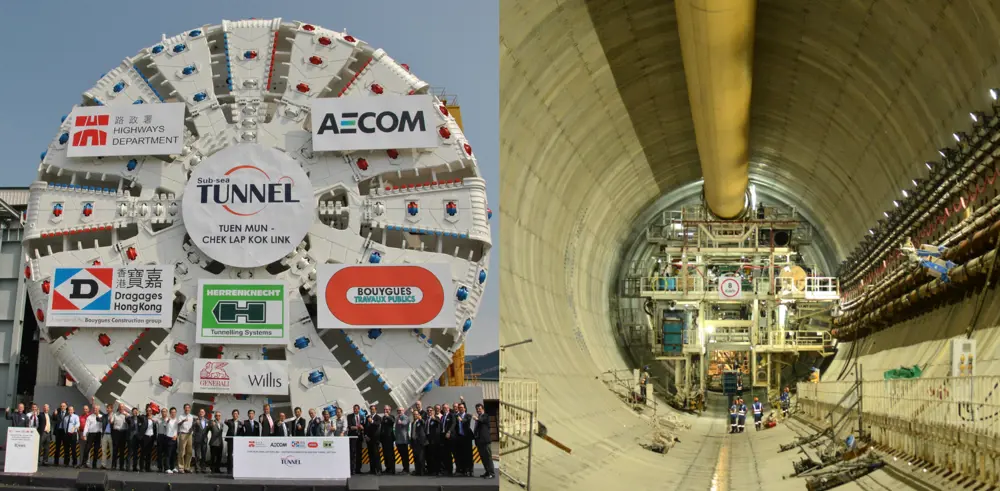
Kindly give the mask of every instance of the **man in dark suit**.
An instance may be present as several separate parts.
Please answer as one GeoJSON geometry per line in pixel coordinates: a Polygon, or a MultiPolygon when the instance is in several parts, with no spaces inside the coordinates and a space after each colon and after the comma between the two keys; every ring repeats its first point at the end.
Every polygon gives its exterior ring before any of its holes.
{"type": "Polygon", "coordinates": [[[211,421],[208,426],[209,437],[208,442],[211,453],[211,470],[215,473],[221,473],[222,448],[224,439],[224,426],[221,412],[216,411],[214,420],[211,421]]]}
{"type": "Polygon", "coordinates": [[[455,441],[457,440],[456,431],[456,416],[454,412],[447,403],[442,406],[442,435],[439,454],[443,475],[451,477],[454,473],[454,453],[456,446],[455,441]]]}
{"type": "Polygon", "coordinates": [[[439,411],[440,408],[430,408],[428,411],[428,417],[426,423],[427,440],[426,451],[426,464],[425,474],[431,476],[436,476],[440,474],[442,470],[442,465],[439,460],[440,447],[442,436],[442,424],[439,411]]]}
{"type": "Polygon", "coordinates": [[[67,423],[66,418],[67,414],[67,404],[64,402],[59,405],[57,410],[51,416],[51,420],[54,427],[54,438],[56,445],[54,463],[58,467],[60,460],[60,455],[63,455],[63,452],[71,452],[75,450],[67,444],[67,423]]]}
{"type": "Polygon", "coordinates": [[[301,407],[295,407],[294,409],[295,419],[289,424],[290,432],[290,436],[299,437],[306,436],[307,427],[308,423],[305,417],[303,416],[301,407]]]}
{"type": "Polygon", "coordinates": [[[426,423],[419,409],[413,408],[411,417],[412,419],[409,428],[409,435],[408,433],[409,444],[414,456],[414,471],[413,475],[422,476],[425,474],[425,447],[427,444],[427,428],[426,423]]]}
{"type": "Polygon", "coordinates": [[[126,471],[128,462],[130,459],[133,472],[138,472],[140,461],[141,435],[139,426],[143,417],[139,413],[138,407],[133,407],[130,415],[126,417],[125,442],[127,446],[126,456],[123,458],[121,470],[126,471]]]}
{"type": "Polygon", "coordinates": [[[473,475],[473,467],[472,444],[474,435],[472,429],[472,416],[466,412],[466,407],[464,402],[458,405],[458,411],[456,415],[456,449],[455,453],[458,466],[457,471],[459,475],[470,477],[473,475]]]}
{"type": "Polygon", "coordinates": [[[351,471],[352,475],[357,474],[361,472],[362,456],[362,451],[364,443],[364,422],[361,417],[359,405],[353,405],[353,413],[347,415],[346,418],[348,430],[346,436],[353,437],[350,442],[351,447],[350,451],[351,471]]]}
{"type": "Polygon", "coordinates": [[[140,468],[145,472],[151,472],[152,453],[154,445],[157,441],[157,427],[155,419],[156,416],[151,405],[146,405],[146,414],[138,417],[136,421],[136,431],[141,443],[140,468]]]}
{"type": "Polygon", "coordinates": [[[233,448],[234,442],[233,438],[237,436],[245,436],[243,433],[244,424],[239,420],[239,410],[233,410],[231,419],[226,421],[226,436],[225,440],[227,448],[227,471],[230,476],[233,475],[233,448]]]}
{"type": "Polygon", "coordinates": [[[262,427],[259,421],[256,420],[254,410],[249,410],[247,414],[248,419],[243,422],[243,432],[241,436],[261,436],[262,427]]]}
{"type": "Polygon", "coordinates": [[[259,421],[261,426],[260,437],[269,437],[274,434],[276,422],[271,414],[271,407],[268,403],[263,406],[263,413],[260,417],[259,421]]]}
{"type": "MultiPolygon", "coordinates": [[[[317,417],[315,409],[310,408],[308,412],[309,415],[306,432],[306,436],[319,437],[325,436],[323,428],[323,418],[317,417]]],[[[326,416],[330,416],[328,412],[326,416]]]]}
{"type": "Polygon", "coordinates": [[[381,416],[379,437],[382,454],[382,461],[384,465],[384,472],[387,474],[395,474],[395,438],[394,434],[395,426],[395,418],[391,413],[390,405],[386,405],[381,416]]]}
{"type": "MultiPolygon", "coordinates": [[[[39,446],[39,461],[40,465],[47,466],[49,457],[49,450],[53,440],[53,433],[55,426],[55,420],[49,412],[50,408],[48,404],[45,404],[40,412],[36,410],[37,420],[37,429],[40,435],[39,446]]],[[[58,453],[55,458],[58,463],[58,453]]]]}
{"type": "Polygon", "coordinates": [[[194,459],[193,470],[196,472],[207,473],[209,464],[208,443],[209,425],[210,421],[206,416],[205,409],[199,409],[197,417],[193,423],[192,434],[192,440],[194,459]]]}
{"type": "Polygon", "coordinates": [[[490,416],[485,412],[483,404],[476,404],[476,408],[477,416],[475,420],[473,431],[475,444],[485,469],[485,473],[479,477],[487,479],[495,478],[495,469],[493,463],[491,452],[491,437],[490,416]]]}
{"type": "Polygon", "coordinates": [[[377,475],[381,475],[382,472],[380,454],[381,418],[377,413],[376,405],[371,405],[366,419],[365,430],[365,436],[368,452],[370,474],[377,475]]]}
{"type": "Polygon", "coordinates": [[[271,437],[284,437],[291,436],[290,430],[292,421],[286,419],[286,415],[283,413],[279,413],[278,419],[275,423],[271,437]]]}

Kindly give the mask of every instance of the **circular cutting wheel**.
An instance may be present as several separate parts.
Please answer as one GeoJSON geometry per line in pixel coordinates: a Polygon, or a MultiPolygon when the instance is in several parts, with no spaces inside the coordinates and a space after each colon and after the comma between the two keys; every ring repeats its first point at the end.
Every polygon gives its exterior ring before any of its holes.
{"type": "Polygon", "coordinates": [[[485,184],[478,171],[472,147],[446,106],[409,68],[354,37],[309,24],[274,19],[230,21],[194,29],[151,45],[111,70],[83,95],[83,106],[115,106],[177,102],[186,104],[184,147],[179,155],[87,158],[68,158],[66,152],[72,121],[66,117],[44,154],[24,220],[29,298],[38,319],[42,341],[84,396],[140,408],[151,402],[165,408],[193,402],[196,408],[256,410],[266,401],[287,414],[295,405],[307,408],[373,403],[407,407],[445,371],[473,323],[486,282],[490,242],[485,184]],[[183,222],[186,184],[202,163],[223,152],[250,147],[299,164],[315,195],[311,224],[302,228],[303,239],[266,265],[249,267],[217,248],[200,250],[183,222]],[[447,264],[454,283],[443,293],[456,306],[453,327],[442,329],[318,330],[316,323],[316,265],[323,264],[447,264]],[[171,329],[46,327],[45,321],[54,268],[156,264],[175,270],[174,321],[171,329]],[[360,150],[348,152],[313,152],[309,105],[314,98],[368,98],[431,94],[437,108],[426,122],[439,135],[438,147],[422,150],[360,150]],[[198,345],[195,334],[197,286],[200,279],[229,280],[278,279],[288,286],[288,346],[198,345]],[[288,360],[291,395],[267,397],[192,393],[195,358],[288,360]]]}

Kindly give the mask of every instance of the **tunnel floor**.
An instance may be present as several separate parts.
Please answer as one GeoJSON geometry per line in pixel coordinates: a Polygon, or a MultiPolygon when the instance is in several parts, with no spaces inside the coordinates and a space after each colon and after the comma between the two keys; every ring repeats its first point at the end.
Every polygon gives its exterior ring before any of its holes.
{"type": "MultiPolygon", "coordinates": [[[[793,463],[804,456],[796,451],[778,453],[780,446],[812,432],[811,428],[794,418],[771,429],[754,431],[751,416],[743,434],[729,434],[728,409],[725,396],[710,393],[708,408],[704,414],[692,422],[691,428],[678,435],[680,441],[664,456],[662,481],[647,489],[676,489],[684,491],[729,491],[762,490],[777,491],[806,490],[806,482],[804,478],[786,477],[794,472],[793,463]]],[[[881,470],[834,489],[867,491],[886,490],[935,489],[913,487],[881,470]]],[[[771,409],[765,406],[765,415],[771,409]]]]}

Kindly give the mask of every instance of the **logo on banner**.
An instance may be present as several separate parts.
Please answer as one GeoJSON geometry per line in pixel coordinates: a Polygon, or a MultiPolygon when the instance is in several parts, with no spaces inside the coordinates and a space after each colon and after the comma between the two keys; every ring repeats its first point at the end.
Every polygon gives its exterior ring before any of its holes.
{"type": "Polygon", "coordinates": [[[287,447],[288,445],[284,442],[272,442],[271,445],[271,447],[287,447]]]}
{"type": "Polygon", "coordinates": [[[327,441],[323,441],[323,448],[331,448],[334,446],[334,442],[329,440],[325,440],[327,441]]]}
{"type": "Polygon", "coordinates": [[[228,388],[230,385],[230,378],[224,367],[229,364],[226,362],[207,362],[200,372],[199,376],[200,378],[199,382],[202,387],[223,388],[228,388]]]}
{"type": "Polygon", "coordinates": [[[184,190],[185,198],[182,202],[182,214],[188,234],[199,249],[211,258],[229,266],[248,268],[266,266],[280,259],[295,249],[305,236],[313,222],[315,203],[312,186],[308,176],[299,163],[283,152],[276,149],[256,144],[242,144],[225,148],[207,158],[194,169],[184,190]]]}
{"type": "Polygon", "coordinates": [[[375,98],[318,98],[311,101],[312,146],[314,151],[334,151],[433,148],[440,145],[440,138],[436,129],[441,122],[437,114],[435,98],[429,95],[386,95],[375,98]]]}
{"type": "Polygon", "coordinates": [[[281,464],[289,467],[301,465],[301,461],[293,456],[285,456],[280,458],[281,464]]]}
{"type": "Polygon", "coordinates": [[[57,268],[54,275],[54,285],[52,310],[57,311],[102,311],[111,309],[114,268],[57,268]]]}
{"type": "Polygon", "coordinates": [[[308,448],[318,448],[319,445],[318,442],[317,442],[312,441],[307,443],[308,448]]]}
{"type": "Polygon", "coordinates": [[[74,120],[74,127],[84,129],[78,129],[74,135],[72,145],[77,147],[90,146],[104,146],[107,142],[107,127],[110,121],[110,115],[106,114],[97,114],[99,115],[81,116],[77,116],[74,120]]]}
{"type": "Polygon", "coordinates": [[[444,284],[435,273],[423,267],[406,265],[390,265],[386,266],[342,266],[325,283],[325,298],[327,309],[338,321],[351,326],[395,325],[404,326],[418,326],[426,324],[437,318],[445,306],[444,284]]]}
{"type": "MultiPolygon", "coordinates": [[[[279,203],[299,203],[300,201],[293,192],[294,182],[293,178],[286,175],[274,178],[258,166],[252,165],[236,165],[226,171],[217,179],[205,179],[203,184],[201,178],[196,186],[199,191],[199,202],[204,205],[212,204],[221,205],[222,210],[239,217],[247,217],[257,215],[269,205],[279,203]]],[[[267,231],[267,224],[254,224],[263,232],[267,231]]],[[[254,231],[254,226],[248,226],[248,231],[254,231]]]]}
{"type": "Polygon", "coordinates": [[[67,156],[72,158],[80,157],[122,156],[127,155],[166,155],[180,153],[183,143],[185,105],[181,103],[163,103],[119,106],[76,107],[71,116],[70,137],[67,146],[67,156]]]}
{"type": "Polygon", "coordinates": [[[261,301],[249,301],[243,302],[228,300],[223,301],[219,301],[212,310],[212,314],[217,323],[222,324],[262,324],[266,322],[267,318],[267,302],[261,301]]]}
{"type": "Polygon", "coordinates": [[[335,113],[326,113],[320,126],[317,131],[317,136],[329,131],[335,134],[354,134],[359,131],[363,133],[372,134],[379,132],[384,133],[426,131],[426,126],[424,116],[424,111],[420,110],[412,112],[407,110],[397,111],[389,111],[377,112],[344,112],[340,113],[340,119],[339,124],[335,113]]]}
{"type": "Polygon", "coordinates": [[[290,444],[292,448],[301,448],[305,446],[305,442],[303,441],[292,441],[290,444]]]}
{"type": "Polygon", "coordinates": [[[200,344],[217,341],[233,344],[259,344],[263,342],[273,342],[279,344],[287,338],[285,324],[286,297],[284,284],[271,281],[204,280],[199,285],[198,307],[199,305],[197,340],[200,344]]]}
{"type": "Polygon", "coordinates": [[[132,267],[55,268],[52,277],[52,291],[48,298],[49,315],[46,321],[49,327],[156,327],[169,329],[172,323],[173,279],[173,268],[167,270],[157,266],[132,267]]]}

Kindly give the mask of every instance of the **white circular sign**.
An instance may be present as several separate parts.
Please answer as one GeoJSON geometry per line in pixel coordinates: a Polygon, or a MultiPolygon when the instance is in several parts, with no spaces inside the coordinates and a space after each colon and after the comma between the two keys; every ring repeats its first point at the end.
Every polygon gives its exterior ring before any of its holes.
{"type": "Polygon", "coordinates": [[[277,261],[293,251],[306,235],[315,218],[315,199],[309,178],[297,161],[279,150],[256,144],[240,144],[228,147],[210,156],[193,169],[182,198],[183,222],[193,243],[210,258],[229,266],[244,268],[262,267],[277,261]]]}
{"type": "Polygon", "coordinates": [[[721,297],[726,298],[734,298],[740,295],[742,286],[741,282],[738,278],[730,277],[720,279],[719,284],[719,292],[721,297]]]}

